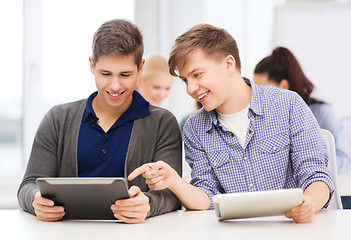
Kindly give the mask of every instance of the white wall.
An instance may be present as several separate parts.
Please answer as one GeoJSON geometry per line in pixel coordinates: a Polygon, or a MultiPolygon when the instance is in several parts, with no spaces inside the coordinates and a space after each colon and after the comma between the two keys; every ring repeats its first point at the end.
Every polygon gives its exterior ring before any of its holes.
{"type": "Polygon", "coordinates": [[[43,81],[42,77],[43,73],[42,50],[42,7],[41,0],[26,0],[23,7],[24,11],[24,27],[23,25],[24,33],[23,39],[24,45],[23,49],[24,53],[24,57],[23,96],[23,142],[23,155],[24,159],[28,159],[30,153],[34,135],[43,115],[44,108],[43,97],[43,81]]]}
{"type": "Polygon", "coordinates": [[[272,42],[273,46],[281,45],[290,49],[297,58],[308,78],[314,83],[315,87],[314,95],[319,98],[333,105],[336,115],[340,118],[351,116],[351,109],[349,106],[348,96],[351,85],[351,71],[350,67],[351,51],[351,3],[322,2],[313,4],[303,3],[288,4],[277,9],[277,18],[275,24],[275,36],[272,42]]]}

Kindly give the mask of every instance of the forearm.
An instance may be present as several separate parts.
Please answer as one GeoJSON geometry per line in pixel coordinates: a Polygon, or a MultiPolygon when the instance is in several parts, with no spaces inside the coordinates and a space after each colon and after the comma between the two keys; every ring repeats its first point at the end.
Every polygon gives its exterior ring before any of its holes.
{"type": "Polygon", "coordinates": [[[34,199],[34,195],[38,190],[36,186],[35,182],[27,182],[21,184],[19,189],[17,193],[17,197],[18,201],[19,204],[22,209],[33,214],[35,214],[34,209],[32,205],[32,203],[34,199]]]}
{"type": "Polygon", "coordinates": [[[318,181],[314,182],[307,187],[304,193],[304,195],[306,195],[310,197],[314,203],[315,205],[315,210],[316,212],[320,210],[328,201],[330,197],[330,191],[326,183],[325,183],[321,181],[318,181]]]}
{"type": "Polygon", "coordinates": [[[149,203],[151,208],[149,213],[147,217],[151,217],[167,213],[175,210],[180,209],[180,202],[173,192],[168,189],[164,189],[162,190],[157,190],[159,191],[151,190],[147,191],[149,192],[144,192],[147,197],[148,195],[149,199],[149,203]]]}
{"type": "Polygon", "coordinates": [[[207,194],[199,188],[196,187],[192,185],[179,176],[178,175],[176,179],[174,182],[169,188],[178,198],[183,205],[189,210],[208,210],[210,206],[210,200],[207,194]]]}

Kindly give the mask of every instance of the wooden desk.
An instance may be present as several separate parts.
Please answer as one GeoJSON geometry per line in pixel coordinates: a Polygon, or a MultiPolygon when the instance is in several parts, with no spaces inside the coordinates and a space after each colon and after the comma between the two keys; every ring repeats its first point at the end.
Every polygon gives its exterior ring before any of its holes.
{"type": "Polygon", "coordinates": [[[299,240],[306,239],[311,240],[316,239],[321,240],[350,239],[351,210],[326,210],[317,214],[312,222],[307,224],[297,224],[283,216],[230,221],[225,221],[221,222],[217,220],[213,211],[179,211],[148,219],[143,224],[125,224],[120,222],[74,221],[44,222],[40,221],[34,216],[20,210],[0,210],[0,217],[1,235],[1,239],[42,240],[67,240],[72,239],[76,240],[81,239],[87,240],[92,239],[120,239],[124,240],[129,239],[138,239],[142,240],[153,239],[175,239],[179,240],[186,239],[209,239],[213,240],[226,239],[260,239],[299,240]]]}

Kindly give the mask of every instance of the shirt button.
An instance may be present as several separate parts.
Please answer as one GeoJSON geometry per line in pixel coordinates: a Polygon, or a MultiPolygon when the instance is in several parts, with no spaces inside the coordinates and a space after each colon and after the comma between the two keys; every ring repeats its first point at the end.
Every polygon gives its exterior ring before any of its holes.
{"type": "Polygon", "coordinates": [[[216,168],[218,164],[219,163],[215,162],[213,164],[216,168]]]}
{"type": "Polygon", "coordinates": [[[91,124],[91,125],[94,129],[95,125],[95,124],[91,124]]]}
{"type": "Polygon", "coordinates": [[[276,151],[277,149],[276,145],[275,147],[274,145],[273,150],[276,151]]]}
{"type": "Polygon", "coordinates": [[[252,130],[249,130],[249,134],[253,133],[252,132],[252,130]]]}
{"type": "Polygon", "coordinates": [[[107,150],[106,149],[102,149],[102,153],[105,155],[107,152],[107,150]]]}
{"type": "Polygon", "coordinates": [[[105,134],[105,137],[108,138],[110,136],[107,134],[105,134]]]}
{"type": "Polygon", "coordinates": [[[243,159],[246,161],[247,159],[248,161],[248,157],[245,156],[243,159]]]}
{"type": "Polygon", "coordinates": [[[250,182],[249,187],[252,188],[254,184],[252,182],[251,184],[250,182]]]}
{"type": "Polygon", "coordinates": [[[230,136],[233,137],[234,137],[234,133],[231,133],[230,136]]]}

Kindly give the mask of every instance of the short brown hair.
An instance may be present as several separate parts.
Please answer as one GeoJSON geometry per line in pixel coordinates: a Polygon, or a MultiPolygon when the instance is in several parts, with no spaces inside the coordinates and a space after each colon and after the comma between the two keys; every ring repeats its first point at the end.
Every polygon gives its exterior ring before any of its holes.
{"type": "Polygon", "coordinates": [[[189,30],[183,34],[177,37],[171,51],[168,63],[169,67],[169,72],[174,76],[178,76],[177,71],[180,70],[176,68],[181,64],[184,65],[188,56],[195,50],[199,49],[203,50],[206,55],[216,58],[225,57],[229,55],[233,56],[236,62],[236,67],[241,71],[241,63],[239,55],[239,51],[235,40],[226,30],[207,24],[200,24],[196,25],[189,30]]]}
{"type": "Polygon", "coordinates": [[[135,63],[139,69],[141,63],[144,49],[143,44],[143,38],[141,33],[137,26],[130,22],[126,20],[120,19],[113,19],[102,24],[95,33],[93,39],[92,47],[93,55],[92,60],[93,58],[94,67],[100,56],[106,55],[125,56],[133,54],[135,58],[135,63]]]}

